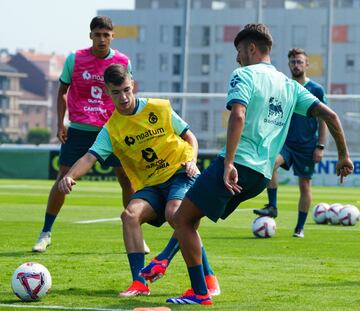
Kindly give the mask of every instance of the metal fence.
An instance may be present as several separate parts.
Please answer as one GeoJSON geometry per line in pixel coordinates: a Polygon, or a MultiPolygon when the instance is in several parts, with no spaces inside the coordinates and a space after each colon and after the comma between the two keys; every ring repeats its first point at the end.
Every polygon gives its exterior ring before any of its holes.
{"type": "MultiPolygon", "coordinates": [[[[139,93],[138,96],[143,97],[168,98],[171,100],[174,110],[186,120],[197,137],[201,149],[206,150],[217,150],[224,145],[226,134],[227,123],[229,112],[225,109],[226,93],[150,93],[139,93]]],[[[340,117],[346,136],[350,151],[353,152],[360,152],[360,95],[328,95],[329,105],[340,117]]],[[[331,151],[336,151],[336,147],[330,134],[328,134],[326,150],[331,151]]]]}

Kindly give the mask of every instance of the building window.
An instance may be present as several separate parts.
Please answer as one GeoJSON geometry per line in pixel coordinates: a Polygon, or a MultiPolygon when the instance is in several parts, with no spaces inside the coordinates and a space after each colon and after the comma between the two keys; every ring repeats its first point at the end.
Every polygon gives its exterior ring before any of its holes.
{"type": "Polygon", "coordinates": [[[160,43],[168,43],[169,41],[169,27],[166,25],[161,25],[160,28],[160,43]]]}
{"type": "Polygon", "coordinates": [[[201,57],[201,74],[204,75],[208,75],[210,70],[210,55],[208,54],[202,54],[201,57]]]}
{"type": "Polygon", "coordinates": [[[202,111],[200,115],[201,117],[200,121],[201,131],[208,131],[209,127],[209,112],[207,111],[202,111]]]}
{"type": "Polygon", "coordinates": [[[144,71],[145,69],[145,57],[144,53],[136,53],[135,63],[135,67],[137,71],[144,71]]]}
{"type": "Polygon", "coordinates": [[[173,46],[176,47],[180,47],[181,45],[181,26],[174,26],[173,31],[173,46]]]}
{"type": "Polygon", "coordinates": [[[215,54],[215,59],[214,70],[217,72],[222,72],[224,68],[224,58],[223,54],[215,54]]]}
{"type": "Polygon", "coordinates": [[[158,9],[159,7],[159,1],[157,0],[152,0],[151,3],[151,8],[154,9],[158,9]]]}
{"type": "Polygon", "coordinates": [[[180,82],[172,82],[172,92],[178,92],[176,93],[180,92],[181,86],[180,87],[180,82]]]}
{"type": "Polygon", "coordinates": [[[209,83],[207,82],[201,82],[201,93],[209,93],[209,83]]]}
{"type": "Polygon", "coordinates": [[[202,41],[202,46],[210,46],[210,27],[208,26],[203,26],[202,29],[202,38],[201,43],[202,41]]]}
{"type": "Polygon", "coordinates": [[[168,71],[169,59],[168,54],[164,54],[162,52],[159,56],[159,70],[160,72],[164,72],[168,71]]]}
{"type": "Polygon", "coordinates": [[[172,73],[175,75],[179,75],[180,73],[181,63],[181,59],[180,54],[174,54],[173,57],[173,65],[172,70],[173,68],[172,73]]]}
{"type": "Polygon", "coordinates": [[[306,48],[306,39],[308,34],[307,33],[307,27],[305,26],[296,25],[292,26],[292,45],[295,46],[299,46],[303,48],[306,48]]]}
{"type": "Polygon", "coordinates": [[[144,26],[139,26],[139,29],[138,42],[143,43],[145,42],[146,34],[146,30],[144,26]]]}
{"type": "Polygon", "coordinates": [[[354,72],[356,67],[356,55],[352,54],[350,55],[346,55],[346,71],[350,72],[354,72]]]}
{"type": "Polygon", "coordinates": [[[224,26],[216,26],[215,31],[215,41],[218,42],[223,42],[224,32],[224,26]]]}

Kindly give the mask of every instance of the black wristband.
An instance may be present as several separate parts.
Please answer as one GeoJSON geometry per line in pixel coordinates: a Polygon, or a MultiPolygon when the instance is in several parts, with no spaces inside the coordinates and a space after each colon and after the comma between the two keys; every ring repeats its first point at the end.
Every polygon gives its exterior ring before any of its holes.
{"type": "Polygon", "coordinates": [[[316,147],[317,148],[321,150],[324,150],[325,149],[325,145],[323,144],[317,144],[316,147]]]}

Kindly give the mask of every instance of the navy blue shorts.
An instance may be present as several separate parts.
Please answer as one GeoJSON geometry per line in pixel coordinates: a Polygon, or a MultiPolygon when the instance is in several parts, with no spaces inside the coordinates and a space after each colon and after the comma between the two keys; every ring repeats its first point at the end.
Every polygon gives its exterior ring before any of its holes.
{"type": "Polygon", "coordinates": [[[188,177],[186,173],[179,173],[172,176],[167,182],[154,186],[146,187],[138,191],[132,195],[132,199],[142,199],[148,202],[151,206],[157,215],[157,219],[148,223],[154,226],[159,227],[166,221],[165,216],[165,211],[166,203],[171,200],[183,200],[186,193],[189,189],[194,183],[198,175],[193,177],[188,177]]]}
{"type": "Polygon", "coordinates": [[[293,148],[288,145],[284,144],[284,145],[280,153],[286,163],[281,166],[284,170],[288,170],[293,166],[293,171],[295,176],[311,179],[314,171],[315,164],[313,160],[313,156],[314,148],[298,149],[300,148],[293,148]]]}
{"type": "MultiPolygon", "coordinates": [[[[88,152],[89,149],[93,144],[99,132],[95,131],[87,131],[76,129],[69,127],[67,134],[67,139],[65,143],[61,145],[59,161],[60,165],[71,167],[75,162],[88,152]]],[[[117,167],[121,166],[118,158],[112,153],[102,164],[103,167],[117,167]]]]}
{"type": "Polygon", "coordinates": [[[252,169],[242,165],[234,164],[238,172],[238,183],[243,189],[241,193],[233,195],[226,187],[223,180],[224,166],[224,158],[219,155],[199,177],[191,189],[187,192],[186,197],[190,199],[208,218],[215,222],[220,218],[225,219],[235,210],[240,203],[258,195],[260,193],[265,189],[269,181],[264,175],[252,169]]]}

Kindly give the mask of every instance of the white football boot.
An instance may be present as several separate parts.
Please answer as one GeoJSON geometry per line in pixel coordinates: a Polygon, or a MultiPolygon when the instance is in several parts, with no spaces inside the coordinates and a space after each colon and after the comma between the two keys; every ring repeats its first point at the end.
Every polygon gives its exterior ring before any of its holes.
{"type": "Polygon", "coordinates": [[[32,251],[35,252],[45,252],[47,247],[51,244],[51,232],[41,232],[38,238],[38,239],[32,248],[32,251]]]}

